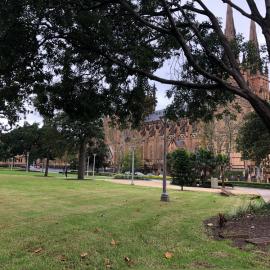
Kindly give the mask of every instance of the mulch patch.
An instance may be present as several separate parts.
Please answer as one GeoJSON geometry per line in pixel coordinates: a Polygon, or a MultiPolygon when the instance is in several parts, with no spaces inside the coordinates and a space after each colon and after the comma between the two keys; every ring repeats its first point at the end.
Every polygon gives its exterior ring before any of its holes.
{"type": "Polygon", "coordinates": [[[238,247],[242,249],[248,244],[252,243],[261,249],[265,249],[270,243],[270,215],[252,214],[246,214],[240,217],[231,219],[226,222],[223,228],[220,228],[219,223],[219,217],[217,216],[204,221],[208,234],[218,240],[228,239],[232,240],[233,245],[238,247]],[[249,241],[253,239],[255,241],[249,241]]]}

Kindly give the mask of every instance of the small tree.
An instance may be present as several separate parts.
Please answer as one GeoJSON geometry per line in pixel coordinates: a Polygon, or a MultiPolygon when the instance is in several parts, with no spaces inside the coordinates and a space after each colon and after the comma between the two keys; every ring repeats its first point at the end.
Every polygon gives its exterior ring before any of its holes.
{"type": "Polygon", "coordinates": [[[225,170],[229,163],[229,159],[227,155],[222,154],[218,154],[216,157],[216,165],[219,167],[220,177],[222,181],[222,186],[224,189],[225,185],[224,180],[224,176],[225,170]]]}
{"type": "Polygon", "coordinates": [[[67,147],[67,142],[65,139],[56,128],[50,121],[45,121],[44,125],[39,131],[40,137],[38,143],[37,150],[37,154],[39,158],[45,158],[46,160],[44,176],[47,177],[48,175],[49,161],[58,157],[61,158],[64,154],[67,147]]]}
{"type": "Polygon", "coordinates": [[[211,151],[201,148],[194,154],[196,155],[195,164],[197,172],[200,176],[202,183],[206,181],[208,175],[214,170],[216,166],[216,162],[214,154],[211,151]]]}
{"type": "MultiPolygon", "coordinates": [[[[122,159],[121,164],[121,171],[123,172],[127,171],[131,171],[132,165],[132,152],[130,151],[131,152],[127,152],[122,159]]],[[[141,168],[142,166],[142,161],[140,153],[137,151],[135,151],[134,156],[134,169],[135,171],[141,168]]]]}
{"type": "Polygon", "coordinates": [[[181,190],[183,190],[183,186],[187,184],[190,184],[192,180],[191,173],[191,164],[190,155],[186,150],[180,149],[176,150],[170,154],[170,166],[171,174],[173,178],[173,183],[181,186],[181,190]]]}
{"type": "Polygon", "coordinates": [[[264,159],[268,158],[270,154],[270,138],[269,133],[266,126],[258,115],[253,112],[247,115],[243,124],[239,131],[236,143],[237,143],[237,150],[241,153],[243,158],[247,160],[248,159],[255,161],[256,165],[259,167],[264,159]]]}

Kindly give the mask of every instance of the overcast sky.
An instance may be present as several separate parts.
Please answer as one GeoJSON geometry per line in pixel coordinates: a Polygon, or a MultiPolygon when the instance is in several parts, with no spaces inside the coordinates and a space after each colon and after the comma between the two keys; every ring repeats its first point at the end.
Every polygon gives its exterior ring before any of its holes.
{"type": "MultiPolygon", "coordinates": [[[[236,11],[234,9],[234,14],[235,26],[237,33],[241,33],[248,38],[249,36],[250,20],[246,18],[236,11]]],[[[223,18],[223,25],[225,25],[225,21],[227,6],[223,4],[221,0],[205,0],[205,2],[211,10],[215,13],[217,17],[223,18]]],[[[156,108],[157,110],[166,108],[166,106],[171,102],[166,97],[166,91],[171,86],[161,84],[156,82],[157,90],[158,88],[157,97],[158,103],[156,108]]],[[[165,78],[169,78],[171,77],[169,64],[167,65],[155,73],[165,78]]],[[[38,112],[27,116],[26,120],[31,123],[40,121],[40,116],[39,118],[38,112]]],[[[244,9],[249,12],[249,9],[246,3],[246,0],[233,0],[235,4],[237,4],[244,9]]],[[[261,0],[256,0],[256,3],[264,16],[265,11],[264,6],[265,8],[265,1],[261,0]]],[[[265,41],[261,31],[260,27],[257,27],[258,38],[260,45],[265,44],[265,41]]],[[[20,121],[24,122],[25,120],[20,121]]]]}

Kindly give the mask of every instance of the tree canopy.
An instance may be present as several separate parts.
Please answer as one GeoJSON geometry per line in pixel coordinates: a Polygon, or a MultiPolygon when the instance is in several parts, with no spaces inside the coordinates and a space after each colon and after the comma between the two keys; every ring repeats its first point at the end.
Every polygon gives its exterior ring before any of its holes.
{"type": "Polygon", "coordinates": [[[237,145],[238,151],[240,151],[244,160],[254,160],[258,166],[262,161],[270,155],[270,137],[267,129],[265,125],[259,117],[255,113],[251,113],[245,117],[245,121],[239,131],[237,141],[237,145]]]}
{"type": "MultiPolygon", "coordinates": [[[[202,0],[183,1],[169,0],[152,1],[108,0],[93,1],[87,0],[80,1],[70,0],[59,1],[25,0],[16,1],[8,0],[1,3],[0,25],[4,25],[0,40],[1,76],[1,89],[16,89],[10,92],[10,97],[2,95],[2,105],[3,113],[7,114],[13,101],[22,104],[23,98],[32,94],[37,95],[37,106],[41,109],[43,103],[52,110],[59,108],[69,114],[92,114],[96,112],[94,104],[99,104],[100,112],[113,116],[117,119],[126,119],[138,122],[142,119],[147,99],[147,92],[152,89],[147,79],[158,81],[173,86],[169,94],[175,98],[171,109],[177,116],[188,115],[192,117],[204,116],[207,120],[220,105],[232,101],[235,95],[242,97],[250,103],[270,131],[270,107],[267,102],[255,94],[241,71],[246,64],[239,61],[247,51],[247,44],[238,35],[233,41],[224,35],[221,22],[202,0]],[[175,64],[174,68],[176,76],[169,78],[160,77],[155,73],[169,59],[174,59],[175,64]],[[94,99],[92,111],[87,104],[94,99]],[[18,48],[10,44],[20,44],[18,48]],[[99,83],[101,87],[94,87],[99,83]],[[81,108],[75,105],[82,104],[81,108]]],[[[265,1],[266,12],[265,16],[260,13],[254,0],[246,0],[251,12],[246,12],[229,0],[219,0],[230,5],[244,16],[257,22],[261,28],[266,40],[266,59],[270,60],[270,0],[265,1]]]]}

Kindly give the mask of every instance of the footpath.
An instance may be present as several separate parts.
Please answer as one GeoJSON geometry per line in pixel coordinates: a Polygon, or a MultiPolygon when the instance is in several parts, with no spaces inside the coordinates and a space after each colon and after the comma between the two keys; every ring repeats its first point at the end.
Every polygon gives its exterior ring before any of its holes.
{"type": "MultiPolygon", "coordinates": [[[[245,187],[235,187],[233,188],[228,188],[228,191],[235,195],[258,195],[262,197],[266,203],[270,202],[270,190],[268,189],[247,188],[245,187]]],[[[162,188],[162,181],[158,180],[134,180],[134,185],[146,187],[162,188]]],[[[184,190],[189,191],[199,192],[203,192],[220,193],[221,189],[206,188],[194,187],[184,187],[184,190]]],[[[130,185],[131,184],[131,180],[113,179],[105,179],[103,180],[111,182],[113,183],[130,185]]],[[[181,186],[171,185],[169,181],[167,183],[167,187],[168,189],[177,190],[181,190],[181,186]]]]}

